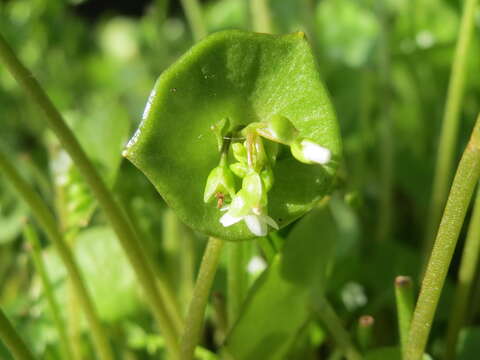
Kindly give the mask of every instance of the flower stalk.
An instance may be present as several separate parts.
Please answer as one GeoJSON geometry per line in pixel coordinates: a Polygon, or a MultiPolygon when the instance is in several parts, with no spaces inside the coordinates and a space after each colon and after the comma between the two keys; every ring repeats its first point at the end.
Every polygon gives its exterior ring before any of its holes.
{"type": "Polygon", "coordinates": [[[477,120],[470,139],[460,161],[452,186],[430,258],[422,284],[420,293],[413,317],[406,350],[406,360],[420,360],[423,355],[428,339],[436,309],[458,238],[475,186],[480,176],[480,115],[477,120]]]}
{"type": "Polygon", "coordinates": [[[194,355],[195,349],[199,342],[202,333],[205,311],[208,299],[220,258],[221,251],[224,244],[223,240],[211,237],[209,240],[200,267],[191,302],[188,311],[184,332],[181,341],[181,360],[192,360],[194,355]]]}

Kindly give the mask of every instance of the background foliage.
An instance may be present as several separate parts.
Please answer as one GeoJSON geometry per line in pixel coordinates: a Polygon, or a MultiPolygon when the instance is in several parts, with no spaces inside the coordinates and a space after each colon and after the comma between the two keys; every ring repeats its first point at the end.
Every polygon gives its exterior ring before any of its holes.
{"type": "MultiPolygon", "coordinates": [[[[314,212],[283,231],[254,243],[244,244],[241,265],[245,271],[242,312],[223,349],[242,359],[315,359],[335,355],[335,344],[315,310],[316,299],[327,296],[354,339],[358,317],[368,313],[376,319],[372,347],[391,347],[398,344],[393,284],[396,275],[411,275],[417,284],[425,256],[422,250],[439,133],[461,13],[461,3],[455,0],[389,1],[353,0],[268,0],[273,33],[305,31],[316,54],[320,71],[331,95],[339,119],[344,145],[344,158],[336,189],[327,208],[314,212]]],[[[179,2],[166,0],[129,2],[81,0],[10,0],[0,2],[0,30],[59,107],[99,170],[128,211],[147,248],[176,293],[183,310],[189,301],[195,275],[206,239],[179,223],[144,176],[119,156],[124,145],[139,122],[147,97],[158,75],[195,42],[179,2]]],[[[163,351],[163,340],[157,334],[128,266],[91,194],[51,133],[44,127],[39,110],[27,100],[11,76],[0,67],[0,144],[24,175],[58,213],[64,231],[70,235],[75,252],[119,357],[146,360],[163,351]]],[[[30,212],[0,175],[0,304],[39,359],[59,359],[58,336],[21,233],[30,212]]],[[[254,26],[247,0],[213,0],[201,2],[208,32],[232,28],[248,30],[254,26]]],[[[463,101],[456,161],[461,153],[480,107],[479,41],[473,41],[468,62],[466,89],[463,101]]],[[[214,306],[209,307],[206,334],[200,356],[206,359],[213,358],[225,335],[219,319],[227,288],[225,255],[214,286],[214,306]]],[[[456,256],[434,325],[429,350],[432,355],[441,354],[458,260],[456,256]]],[[[474,292],[467,326],[460,341],[458,359],[470,359],[478,351],[480,280],[474,292]]],[[[42,237],[47,266],[65,317],[69,320],[68,290],[62,265],[42,237]]],[[[86,356],[93,351],[79,314],[80,351],[86,356]]],[[[397,350],[376,350],[367,359],[387,358],[377,352],[397,350]]],[[[480,20],[477,12],[474,36],[478,39],[480,20]]],[[[10,358],[0,344],[0,359],[10,358]]]]}

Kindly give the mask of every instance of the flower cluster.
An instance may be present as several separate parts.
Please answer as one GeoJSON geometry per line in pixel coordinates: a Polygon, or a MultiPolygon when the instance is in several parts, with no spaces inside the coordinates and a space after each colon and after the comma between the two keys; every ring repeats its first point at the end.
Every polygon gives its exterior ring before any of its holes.
{"type": "Polygon", "coordinates": [[[257,236],[265,236],[268,231],[268,226],[278,229],[277,223],[269,216],[267,211],[268,199],[267,194],[274,184],[273,167],[276,161],[279,144],[289,146],[293,156],[302,163],[327,165],[331,158],[331,151],[310,140],[300,136],[298,131],[287,118],[278,115],[273,117],[269,121],[252,123],[237,133],[226,137],[224,130],[229,123],[225,119],[213,127],[217,135],[221,156],[219,165],[210,172],[207,181],[204,194],[204,201],[209,203],[212,199],[217,198],[219,210],[226,212],[219,220],[225,228],[243,220],[251,232],[257,236]],[[227,160],[230,148],[236,161],[229,165],[227,160]],[[241,189],[237,192],[235,188],[235,176],[241,179],[241,189]],[[264,144],[264,139],[268,140],[264,144]]]}

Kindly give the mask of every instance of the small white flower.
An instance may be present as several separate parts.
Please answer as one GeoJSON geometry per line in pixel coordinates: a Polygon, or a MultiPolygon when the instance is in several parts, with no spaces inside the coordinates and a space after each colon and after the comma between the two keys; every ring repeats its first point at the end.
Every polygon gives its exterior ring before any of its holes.
{"type": "Polygon", "coordinates": [[[228,227],[237,223],[244,220],[248,228],[254,235],[259,236],[266,236],[268,231],[268,224],[275,229],[278,230],[279,228],[276,222],[272,218],[267,215],[263,214],[256,214],[253,208],[249,213],[243,216],[236,217],[229,214],[229,212],[225,213],[220,219],[221,224],[225,227],[228,227]]]}
{"type": "Polygon", "coordinates": [[[328,149],[312,141],[302,138],[304,139],[297,139],[291,146],[291,151],[293,156],[298,160],[304,163],[311,164],[317,164],[324,165],[328,163],[331,159],[331,151],[328,149]]]}
{"type": "Polygon", "coordinates": [[[330,150],[315,143],[308,140],[302,140],[301,143],[302,148],[302,152],[305,158],[310,161],[315,163],[322,164],[322,165],[328,163],[331,159],[331,154],[330,150]]]}

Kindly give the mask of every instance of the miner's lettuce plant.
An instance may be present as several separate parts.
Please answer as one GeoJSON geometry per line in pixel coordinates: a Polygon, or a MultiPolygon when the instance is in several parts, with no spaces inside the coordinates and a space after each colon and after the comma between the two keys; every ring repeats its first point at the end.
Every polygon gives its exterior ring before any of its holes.
{"type": "Polygon", "coordinates": [[[266,227],[282,228],[307,212],[330,191],[341,154],[341,142],[333,108],[321,80],[314,57],[303,33],[280,36],[254,34],[237,31],[216,33],[198,44],[161,75],[152,91],[139,128],[125,150],[124,155],[145,173],[182,221],[198,231],[227,240],[243,240],[256,236],[266,235],[266,227]],[[217,207],[219,197],[224,200],[217,207]]]}
{"type": "MultiPolygon", "coordinates": [[[[475,319],[480,286],[474,282],[478,260],[479,202],[477,194],[465,241],[450,320],[440,294],[443,288],[448,301],[452,292],[447,274],[480,172],[480,126],[477,120],[457,169],[445,209],[440,204],[446,196],[460,115],[473,119],[480,103],[473,94],[478,84],[466,76],[476,0],[466,0],[462,20],[448,2],[425,1],[420,4],[335,1],[309,1],[223,0],[200,6],[196,0],[181,1],[194,43],[192,47],[183,21],[166,15],[166,1],[160,1],[139,19],[113,18],[90,31],[75,16],[67,15],[69,27],[58,23],[61,5],[30,9],[22,0],[0,5],[12,20],[1,30],[41,81],[37,81],[0,36],[0,104],[5,111],[0,148],[0,270],[2,309],[0,316],[0,358],[97,359],[248,360],[316,359],[320,353],[334,359],[431,359],[426,351],[439,358],[464,360],[478,352],[478,328],[466,328],[467,318],[475,319]],[[422,212],[431,179],[424,180],[435,139],[426,127],[443,105],[442,84],[447,82],[451,58],[453,63],[429,215],[422,212]],[[14,157],[9,148],[20,148],[25,130],[35,140],[31,157],[14,157]],[[401,242],[420,230],[426,230],[423,255],[401,242]],[[4,70],[8,70],[38,107],[33,109],[4,70]],[[47,44],[35,24],[51,23],[47,44]],[[26,43],[15,29],[26,23],[31,35],[26,43]],[[426,264],[420,294],[415,296],[422,261],[426,264]],[[28,253],[20,253],[17,239],[27,242],[28,253]],[[83,65],[71,71],[66,58],[83,65]],[[55,136],[43,133],[44,118],[55,136]],[[50,79],[41,72],[44,67],[55,73],[50,79]],[[436,242],[430,255],[429,242],[436,232],[436,242]],[[35,270],[33,277],[26,259],[31,257],[35,270]],[[8,186],[14,188],[23,202],[19,203],[8,186]],[[128,117],[139,118],[131,128],[128,117]],[[30,287],[33,294],[17,296],[30,287]],[[51,99],[39,84],[46,83],[51,99]]],[[[463,124],[462,135],[470,134],[471,124],[463,124]]]]}

